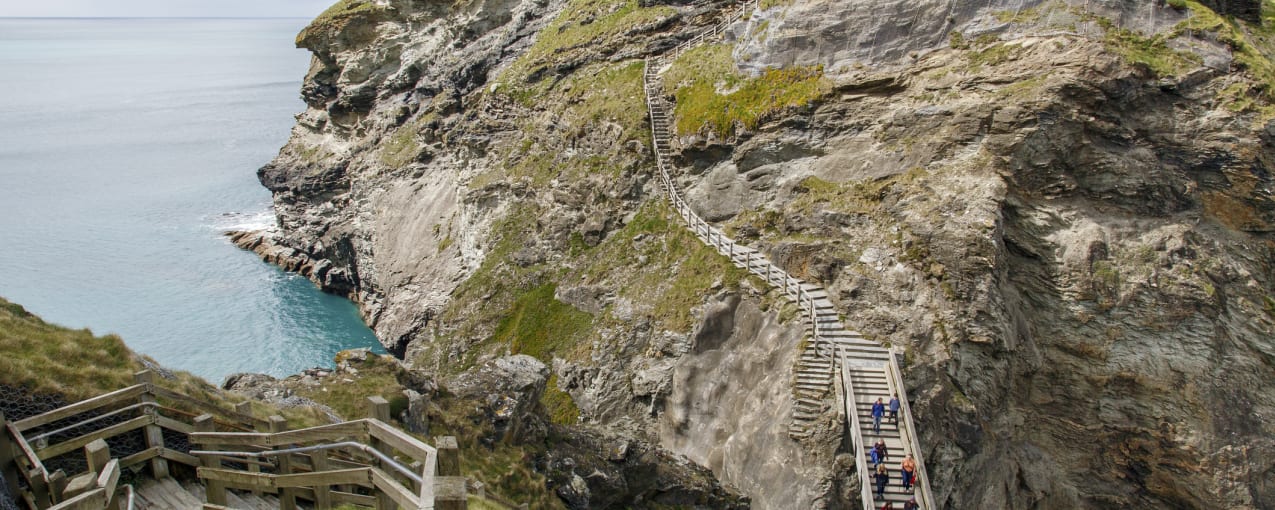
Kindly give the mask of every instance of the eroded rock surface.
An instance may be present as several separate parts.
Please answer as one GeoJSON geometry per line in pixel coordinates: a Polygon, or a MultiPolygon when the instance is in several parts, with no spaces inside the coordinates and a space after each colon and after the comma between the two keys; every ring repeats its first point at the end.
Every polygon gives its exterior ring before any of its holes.
{"type": "MultiPolygon", "coordinates": [[[[727,31],[725,45],[740,82],[711,84],[722,95],[776,67],[814,72],[822,88],[810,103],[772,109],[726,133],[700,127],[677,138],[678,182],[699,212],[796,275],[826,286],[850,327],[905,351],[906,377],[934,490],[945,508],[1269,507],[1275,504],[1275,432],[1267,419],[1275,410],[1275,320],[1271,100],[1266,94],[1272,35],[1256,25],[1223,23],[1193,2],[1186,11],[1156,2],[839,2],[796,0],[756,12],[727,31]]],[[[788,384],[804,328],[779,296],[740,274],[679,227],[655,181],[641,87],[641,56],[663,51],[722,18],[726,3],[615,3],[480,1],[449,5],[397,0],[359,14],[318,21],[299,40],[317,55],[303,91],[309,106],[279,157],[259,173],[274,196],[280,225],[265,237],[239,236],[237,242],[356,300],[382,342],[413,369],[460,383],[489,368],[507,375],[500,383],[544,392],[537,403],[515,397],[511,417],[537,405],[590,451],[615,449],[614,440],[661,446],[701,464],[760,508],[849,508],[857,496],[833,405],[820,432],[800,443],[787,438],[788,384]]],[[[577,507],[609,506],[620,483],[641,485],[634,470],[612,465],[593,478],[571,452],[539,458],[562,502],[577,507]]],[[[1236,2],[1212,7],[1252,20],[1255,2],[1236,2]]]]}

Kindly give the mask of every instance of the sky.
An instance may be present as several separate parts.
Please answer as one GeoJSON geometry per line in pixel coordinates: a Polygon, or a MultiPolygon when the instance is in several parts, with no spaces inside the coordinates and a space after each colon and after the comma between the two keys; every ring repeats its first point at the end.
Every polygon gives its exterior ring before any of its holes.
{"type": "Polygon", "coordinates": [[[337,0],[55,0],[21,1],[0,0],[0,17],[296,17],[313,18],[337,0]]]}

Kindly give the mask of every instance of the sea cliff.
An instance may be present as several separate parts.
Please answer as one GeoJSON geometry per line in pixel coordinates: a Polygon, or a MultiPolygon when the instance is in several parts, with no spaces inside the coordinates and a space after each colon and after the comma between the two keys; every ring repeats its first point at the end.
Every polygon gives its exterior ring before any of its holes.
{"type": "MultiPolygon", "coordinates": [[[[989,3],[764,1],[716,41],[685,54],[664,75],[666,96],[675,101],[677,183],[700,214],[795,275],[826,286],[846,324],[905,353],[905,376],[934,491],[946,508],[1265,507],[1275,505],[1275,431],[1266,417],[1275,412],[1275,248],[1272,186],[1275,50],[1268,3],[993,1],[989,3]]],[[[642,86],[643,58],[670,49],[741,7],[733,3],[582,0],[346,1],[330,9],[297,37],[315,55],[302,92],[308,106],[278,157],[258,173],[273,195],[279,225],[269,232],[237,235],[237,242],[356,301],[383,343],[413,371],[453,384],[512,354],[529,355],[546,366],[545,413],[572,430],[604,430],[660,447],[699,463],[761,508],[849,508],[858,498],[834,405],[829,407],[818,432],[801,441],[787,437],[792,370],[805,330],[793,306],[697,241],[666,206],[655,173],[642,86]]],[[[550,487],[571,508],[605,507],[606,480],[569,468],[581,481],[550,487]]]]}

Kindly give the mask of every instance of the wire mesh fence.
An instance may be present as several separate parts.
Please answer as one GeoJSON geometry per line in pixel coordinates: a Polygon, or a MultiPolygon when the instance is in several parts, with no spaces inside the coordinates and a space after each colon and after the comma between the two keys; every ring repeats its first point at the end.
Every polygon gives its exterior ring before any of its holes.
{"type": "Polygon", "coordinates": [[[19,510],[14,495],[9,493],[8,484],[2,473],[0,473],[0,510],[19,510]]]}

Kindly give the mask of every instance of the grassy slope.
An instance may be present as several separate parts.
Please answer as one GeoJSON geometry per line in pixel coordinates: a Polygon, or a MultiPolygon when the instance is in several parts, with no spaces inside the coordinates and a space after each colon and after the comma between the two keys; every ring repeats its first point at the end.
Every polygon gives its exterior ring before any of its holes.
{"type": "MultiPolygon", "coordinates": [[[[69,402],[81,400],[129,386],[134,384],[134,374],[147,368],[141,356],[130,351],[122,339],[115,335],[95,336],[87,329],[75,330],[47,323],[18,305],[0,298],[0,384],[24,388],[32,394],[55,396],[69,402]]],[[[199,378],[186,372],[171,371],[171,378],[157,377],[156,382],[161,386],[229,409],[246,398],[223,392],[199,378]]],[[[254,402],[253,413],[261,417],[276,414],[284,416],[296,426],[307,426],[326,421],[317,410],[302,408],[282,409],[254,402]]],[[[181,402],[162,402],[169,406],[190,411],[197,411],[181,402]]],[[[149,365],[158,366],[153,360],[147,359],[149,365]]]]}
{"type": "Polygon", "coordinates": [[[29,313],[19,305],[0,299],[0,357],[0,384],[25,388],[34,393],[59,395],[69,400],[78,400],[133,384],[133,374],[143,368],[117,335],[95,336],[88,330],[73,330],[50,324],[29,313]]]}
{"type": "Polygon", "coordinates": [[[801,107],[817,100],[830,91],[831,83],[823,77],[823,69],[816,67],[799,67],[784,69],[768,69],[756,77],[749,77],[736,70],[732,56],[732,46],[725,44],[710,44],[693,49],[678,57],[664,77],[666,91],[676,96],[676,126],[679,134],[692,134],[708,129],[722,136],[730,136],[740,127],[751,131],[768,116],[787,108],[801,107]]]}

